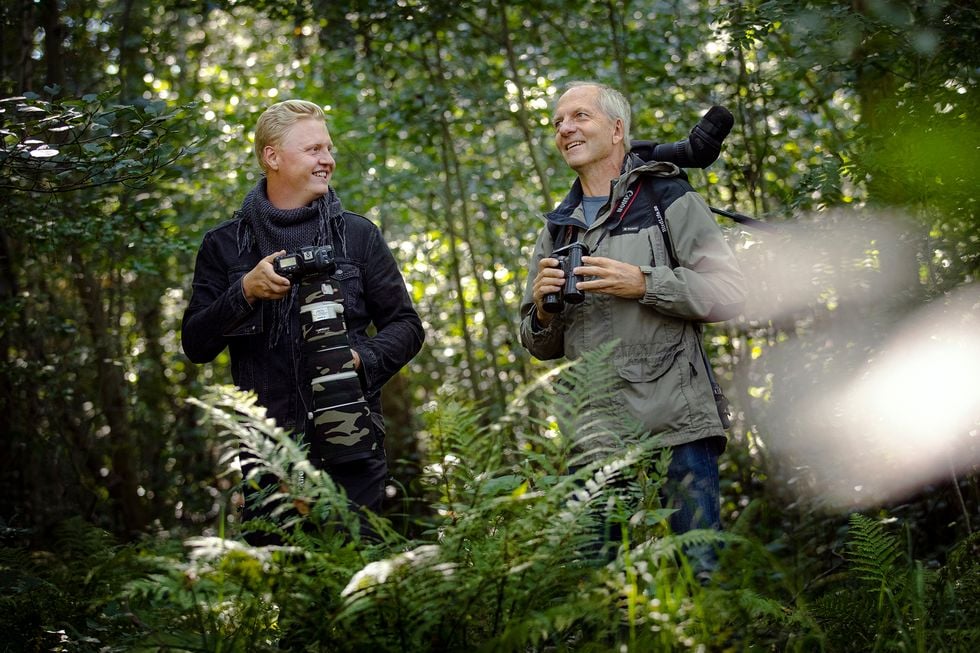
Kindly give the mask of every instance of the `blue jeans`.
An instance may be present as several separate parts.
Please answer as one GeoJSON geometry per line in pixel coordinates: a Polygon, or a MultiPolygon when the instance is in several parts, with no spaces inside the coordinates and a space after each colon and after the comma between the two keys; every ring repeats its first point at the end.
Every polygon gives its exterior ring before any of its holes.
{"type": "MultiPolygon", "coordinates": [[[[696,529],[711,529],[720,530],[720,489],[718,463],[720,448],[714,439],[702,439],[697,441],[671,447],[672,455],[666,478],[661,486],[660,497],[664,507],[677,509],[668,519],[672,533],[682,533],[696,529]]],[[[622,539],[622,525],[606,516],[601,517],[596,537],[584,553],[599,562],[612,560],[622,539]]],[[[684,550],[695,573],[709,572],[717,566],[717,553],[712,546],[692,546],[684,550]]]]}
{"type": "MultiPolygon", "coordinates": [[[[672,447],[672,456],[665,483],[661,486],[661,499],[665,507],[678,509],[668,518],[672,533],[682,533],[696,529],[721,529],[720,516],[720,490],[718,460],[720,449],[714,439],[702,439],[693,442],[672,447]]],[[[707,544],[684,547],[684,553],[696,577],[703,583],[718,566],[718,554],[714,546],[707,544]]]]}
{"type": "Polygon", "coordinates": [[[672,456],[666,480],[661,489],[661,499],[665,507],[678,509],[668,518],[673,533],[682,533],[695,529],[711,529],[720,530],[720,489],[718,463],[718,448],[710,438],[696,441],[672,447],[672,456]]]}

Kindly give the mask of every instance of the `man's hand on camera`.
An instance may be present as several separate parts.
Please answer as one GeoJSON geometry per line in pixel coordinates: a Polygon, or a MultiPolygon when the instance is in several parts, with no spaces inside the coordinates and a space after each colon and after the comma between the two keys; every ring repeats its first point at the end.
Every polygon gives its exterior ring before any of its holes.
{"type": "Polygon", "coordinates": [[[543,309],[543,297],[548,294],[562,292],[564,280],[564,273],[555,258],[543,258],[538,263],[538,271],[533,284],[533,292],[532,297],[536,307],[536,314],[538,322],[543,326],[547,325],[553,319],[554,314],[547,312],[543,309]]]}
{"type": "Polygon", "coordinates": [[[275,258],[286,253],[285,250],[281,250],[264,258],[249,272],[242,279],[243,292],[247,301],[252,305],[257,300],[273,300],[282,298],[288,293],[291,284],[288,279],[279,275],[274,271],[273,264],[275,258]]]}
{"type": "Polygon", "coordinates": [[[644,275],[638,266],[604,257],[586,256],[582,258],[583,265],[575,268],[574,274],[591,278],[587,281],[579,282],[576,287],[583,291],[602,293],[628,299],[638,299],[644,296],[646,288],[644,275]]]}

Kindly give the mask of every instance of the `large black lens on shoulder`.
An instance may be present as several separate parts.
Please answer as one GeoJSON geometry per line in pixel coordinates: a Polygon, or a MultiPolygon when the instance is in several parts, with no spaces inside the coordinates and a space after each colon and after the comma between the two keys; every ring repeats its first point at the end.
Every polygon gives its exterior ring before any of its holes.
{"type": "Polygon", "coordinates": [[[705,168],[717,160],[724,140],[730,132],[734,124],[734,117],[726,108],[719,106],[712,106],[692,129],[687,138],[671,143],[659,144],[648,141],[635,141],[630,149],[646,161],[663,161],[673,163],[679,167],[694,168],[705,168]]]}

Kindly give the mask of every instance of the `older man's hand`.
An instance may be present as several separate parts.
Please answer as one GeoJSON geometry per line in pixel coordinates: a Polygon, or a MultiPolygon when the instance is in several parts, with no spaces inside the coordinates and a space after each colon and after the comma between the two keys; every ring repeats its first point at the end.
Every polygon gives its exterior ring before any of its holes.
{"type": "Polygon", "coordinates": [[[646,288],[645,279],[639,266],[604,257],[587,256],[582,259],[583,265],[577,267],[573,270],[574,274],[592,278],[577,284],[577,288],[583,291],[601,293],[629,299],[638,299],[644,296],[646,288]]]}

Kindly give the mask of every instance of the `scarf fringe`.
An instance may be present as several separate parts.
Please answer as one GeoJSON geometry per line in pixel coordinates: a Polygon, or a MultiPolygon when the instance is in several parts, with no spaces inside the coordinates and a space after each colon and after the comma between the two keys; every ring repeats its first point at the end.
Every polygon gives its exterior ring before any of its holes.
{"type": "MultiPolygon", "coordinates": [[[[340,248],[339,252],[334,248],[334,256],[347,256],[346,241],[346,226],[340,201],[333,189],[313,203],[316,213],[306,218],[301,210],[283,211],[275,208],[267,198],[265,177],[248,194],[236,216],[239,220],[236,233],[239,257],[259,246],[259,255],[264,256],[281,249],[291,252],[307,245],[317,246],[326,244],[334,247],[333,234],[336,229],[340,248]],[[314,219],[317,224],[309,225],[314,219]]],[[[293,284],[288,294],[275,302],[272,308],[273,317],[269,341],[269,349],[273,349],[284,335],[287,339],[291,335],[292,311],[298,292],[298,284],[293,284]]]]}

